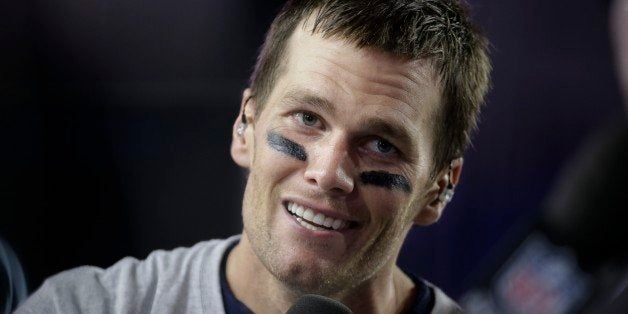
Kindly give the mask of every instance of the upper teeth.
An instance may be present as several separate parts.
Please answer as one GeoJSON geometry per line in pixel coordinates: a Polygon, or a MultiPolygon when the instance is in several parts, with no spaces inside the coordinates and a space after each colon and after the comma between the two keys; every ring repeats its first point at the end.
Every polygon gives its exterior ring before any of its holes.
{"type": "Polygon", "coordinates": [[[307,221],[312,222],[315,224],[336,230],[343,228],[347,224],[345,220],[339,219],[335,219],[331,217],[328,217],[321,213],[315,212],[314,210],[302,206],[292,202],[289,202],[287,206],[288,210],[295,215],[307,221]]]}

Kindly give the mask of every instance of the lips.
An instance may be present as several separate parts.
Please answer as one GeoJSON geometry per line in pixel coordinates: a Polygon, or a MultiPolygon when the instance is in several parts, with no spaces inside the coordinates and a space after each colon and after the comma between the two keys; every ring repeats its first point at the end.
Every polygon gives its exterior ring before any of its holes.
{"type": "Polygon", "coordinates": [[[348,228],[352,222],[341,219],[330,217],[311,208],[306,207],[293,202],[287,202],[286,208],[290,214],[296,217],[297,222],[307,229],[315,231],[324,231],[328,230],[341,231],[348,228]]]}

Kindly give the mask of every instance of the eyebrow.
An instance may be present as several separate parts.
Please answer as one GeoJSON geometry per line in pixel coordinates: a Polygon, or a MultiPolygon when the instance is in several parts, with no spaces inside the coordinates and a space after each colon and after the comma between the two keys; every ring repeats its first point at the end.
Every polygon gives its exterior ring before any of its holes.
{"type": "Polygon", "coordinates": [[[323,97],[318,96],[311,92],[306,90],[299,89],[288,92],[284,98],[288,103],[307,104],[316,107],[333,114],[335,111],[335,107],[332,102],[327,99],[323,97]]]}

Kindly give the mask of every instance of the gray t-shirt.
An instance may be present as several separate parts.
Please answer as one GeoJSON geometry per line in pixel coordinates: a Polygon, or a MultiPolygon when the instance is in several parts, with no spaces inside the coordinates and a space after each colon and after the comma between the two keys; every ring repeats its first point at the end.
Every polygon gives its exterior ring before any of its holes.
{"type": "Polygon", "coordinates": [[[96,267],[86,266],[63,272],[48,279],[41,286],[15,313],[19,314],[24,313],[224,313],[220,287],[220,267],[223,254],[230,245],[239,240],[240,236],[234,236],[225,240],[212,240],[199,243],[190,248],[179,248],[169,252],[161,250],[153,252],[143,262],[128,256],[106,270],[96,267]]]}
{"type": "MultiPolygon", "coordinates": [[[[225,314],[220,283],[220,267],[225,251],[241,238],[237,235],[224,240],[214,240],[201,242],[190,248],[180,248],[170,251],[159,250],[151,253],[143,262],[128,256],[106,270],[88,265],[60,273],[46,280],[42,285],[15,313],[194,313],[225,314]]],[[[460,310],[439,288],[434,287],[435,303],[431,313],[456,313],[460,310]]]]}

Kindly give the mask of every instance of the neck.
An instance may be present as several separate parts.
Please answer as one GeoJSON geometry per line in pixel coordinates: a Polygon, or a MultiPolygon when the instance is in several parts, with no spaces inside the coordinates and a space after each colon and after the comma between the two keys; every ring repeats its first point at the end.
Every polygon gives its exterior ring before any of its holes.
{"type": "MultiPolygon", "coordinates": [[[[246,305],[249,309],[256,313],[285,313],[300,295],[281,282],[261,263],[252,249],[244,232],[240,243],[232,250],[227,259],[226,272],[227,281],[236,298],[246,305]]],[[[351,308],[354,313],[391,313],[391,309],[396,309],[394,313],[401,313],[407,310],[412,303],[414,295],[414,283],[392,262],[386,265],[371,278],[359,285],[345,290],[340,291],[328,296],[341,302],[351,308]]]]}

